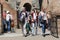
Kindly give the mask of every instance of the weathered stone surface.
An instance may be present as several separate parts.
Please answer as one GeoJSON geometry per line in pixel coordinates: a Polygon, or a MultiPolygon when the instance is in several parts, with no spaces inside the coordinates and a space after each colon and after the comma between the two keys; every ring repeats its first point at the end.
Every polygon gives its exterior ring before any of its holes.
{"type": "MultiPolygon", "coordinates": [[[[43,8],[46,8],[46,11],[52,11],[54,13],[52,14],[60,15],[60,0],[50,0],[46,1],[48,0],[43,0],[42,5],[43,8]]],[[[15,7],[13,6],[11,7],[8,3],[9,3],[11,2],[11,0],[8,1],[10,2],[7,3],[6,4],[5,0],[1,1],[3,0],[0,0],[0,3],[4,4],[3,5],[3,9],[5,10],[9,10],[13,16],[14,20],[15,26],[17,25],[17,17],[16,10],[12,9],[12,7],[15,7]]],[[[22,8],[25,3],[29,3],[33,6],[32,4],[34,4],[37,8],[39,4],[38,5],[38,1],[34,0],[22,0],[19,2],[21,2],[19,7],[22,8]]],[[[15,3],[16,1],[16,0],[12,0],[12,1],[12,5],[14,1],[15,3]]],[[[60,22],[60,20],[58,23],[59,26],[60,22]]],[[[14,4],[15,5],[16,7],[16,4],[14,4]]],[[[19,1],[20,0],[18,0],[18,1],[19,1]]],[[[20,10],[21,10],[21,9],[20,8],[20,10]]]]}
{"type": "Polygon", "coordinates": [[[47,8],[47,10],[54,12],[56,12],[53,14],[60,15],[59,12],[60,14],[60,0],[50,0],[46,1],[48,0],[43,0],[43,2],[42,6],[45,8],[47,8]],[[48,4],[48,2],[49,2],[49,3],[48,4]]]}
{"type": "Polygon", "coordinates": [[[16,10],[12,9],[12,8],[5,0],[1,1],[3,0],[0,0],[0,2],[3,6],[3,10],[7,10],[5,11],[9,10],[13,17],[15,27],[16,25],[17,27],[17,15],[16,10]]]}

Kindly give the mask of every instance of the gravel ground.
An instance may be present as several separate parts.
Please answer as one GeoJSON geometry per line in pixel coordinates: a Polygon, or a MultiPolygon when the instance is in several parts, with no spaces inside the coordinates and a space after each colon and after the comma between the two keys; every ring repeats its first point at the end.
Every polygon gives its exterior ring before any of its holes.
{"type": "Polygon", "coordinates": [[[59,38],[56,38],[50,35],[48,35],[44,37],[40,34],[41,32],[40,33],[41,29],[39,29],[38,34],[38,35],[33,36],[31,35],[27,37],[24,37],[22,34],[21,29],[17,29],[16,32],[17,33],[5,33],[4,35],[0,35],[0,40],[60,40],[60,35],[59,38]]]}

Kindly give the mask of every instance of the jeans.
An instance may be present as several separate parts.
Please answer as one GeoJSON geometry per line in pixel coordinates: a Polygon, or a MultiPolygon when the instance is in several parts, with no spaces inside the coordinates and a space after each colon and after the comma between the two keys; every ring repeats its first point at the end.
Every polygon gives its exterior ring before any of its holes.
{"type": "Polygon", "coordinates": [[[41,29],[42,25],[41,20],[39,18],[38,23],[38,24],[41,29]]]}
{"type": "Polygon", "coordinates": [[[37,27],[38,27],[37,24],[36,19],[34,23],[35,29],[35,33],[37,36],[37,30],[38,32],[37,27]]]}
{"type": "Polygon", "coordinates": [[[48,19],[48,27],[50,31],[51,29],[51,19],[48,19]]]}
{"type": "Polygon", "coordinates": [[[4,18],[2,24],[3,22],[3,32],[7,32],[6,24],[6,20],[4,18]]]}
{"type": "Polygon", "coordinates": [[[7,30],[10,31],[10,21],[7,21],[7,30]]]}
{"type": "Polygon", "coordinates": [[[34,23],[32,23],[32,34],[34,35],[35,34],[34,23]]]}
{"type": "Polygon", "coordinates": [[[42,25],[42,32],[45,33],[46,27],[46,20],[44,20],[44,23],[42,25]]]}

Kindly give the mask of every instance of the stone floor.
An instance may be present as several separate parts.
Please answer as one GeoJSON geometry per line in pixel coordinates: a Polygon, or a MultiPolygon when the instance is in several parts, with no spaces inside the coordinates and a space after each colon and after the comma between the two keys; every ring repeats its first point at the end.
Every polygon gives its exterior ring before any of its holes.
{"type": "MultiPolygon", "coordinates": [[[[44,37],[41,35],[41,29],[38,30],[38,35],[33,36],[31,35],[27,37],[24,37],[21,31],[21,29],[16,29],[16,33],[6,33],[2,35],[0,35],[0,40],[60,40],[60,35],[59,38],[56,38],[51,35],[48,35],[44,37]]],[[[46,31],[46,33],[47,33],[47,32],[46,31]]],[[[49,32],[48,31],[48,33],[49,33],[49,32]]]]}

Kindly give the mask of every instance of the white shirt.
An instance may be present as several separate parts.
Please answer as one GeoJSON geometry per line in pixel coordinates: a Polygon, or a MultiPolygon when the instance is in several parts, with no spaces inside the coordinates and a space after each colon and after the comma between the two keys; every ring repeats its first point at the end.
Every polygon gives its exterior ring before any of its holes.
{"type": "Polygon", "coordinates": [[[12,15],[11,14],[7,14],[6,17],[6,21],[9,21],[10,17],[12,20],[12,15]]]}
{"type": "Polygon", "coordinates": [[[36,14],[34,12],[33,17],[35,21],[36,19],[36,14]]]}
{"type": "Polygon", "coordinates": [[[44,14],[44,12],[42,11],[39,13],[42,17],[44,14]]]}
{"type": "Polygon", "coordinates": [[[43,20],[47,20],[47,15],[48,14],[44,13],[43,18],[43,20]]]}
{"type": "Polygon", "coordinates": [[[47,14],[42,11],[39,13],[43,18],[43,20],[47,20],[47,14]]]}

